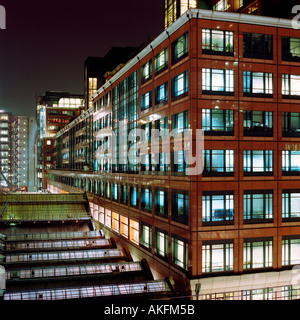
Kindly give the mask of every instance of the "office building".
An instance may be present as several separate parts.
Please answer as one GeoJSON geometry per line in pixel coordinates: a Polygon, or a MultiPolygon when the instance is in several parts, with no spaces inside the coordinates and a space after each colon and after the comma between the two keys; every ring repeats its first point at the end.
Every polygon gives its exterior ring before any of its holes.
{"type": "Polygon", "coordinates": [[[189,9],[192,8],[206,9],[210,10],[228,12],[234,12],[255,15],[267,16],[272,17],[289,18],[293,16],[291,8],[299,3],[295,0],[232,0],[165,0],[164,9],[164,25],[166,30],[169,27],[182,15],[189,9]]]}
{"type": "Polygon", "coordinates": [[[134,256],[145,258],[158,277],[171,276],[183,294],[190,294],[196,299],[220,298],[225,299],[299,299],[299,285],[294,283],[292,268],[300,262],[298,246],[300,242],[299,223],[300,168],[299,163],[299,133],[300,37],[299,30],[293,29],[291,20],[227,12],[217,12],[191,8],[127,64],[99,89],[94,97],[94,107],[89,110],[93,117],[93,148],[88,150],[93,157],[93,170],[84,172],[62,169],[48,171],[48,189],[54,184],[57,189],[79,188],[88,192],[92,215],[96,224],[120,243],[126,245],[134,256]],[[192,148],[187,144],[180,148],[184,132],[193,132],[192,148]],[[196,130],[203,130],[204,144],[201,150],[197,149],[196,130]],[[194,160],[201,163],[203,171],[190,171],[194,160]],[[137,162],[129,161],[129,154],[139,156],[137,162]]]}
{"type": "Polygon", "coordinates": [[[65,92],[48,91],[42,96],[37,97],[36,118],[37,125],[36,144],[36,180],[35,184],[37,189],[46,189],[46,170],[53,164],[52,153],[52,137],[73,119],[80,115],[84,108],[84,95],[72,94],[65,92]]]}

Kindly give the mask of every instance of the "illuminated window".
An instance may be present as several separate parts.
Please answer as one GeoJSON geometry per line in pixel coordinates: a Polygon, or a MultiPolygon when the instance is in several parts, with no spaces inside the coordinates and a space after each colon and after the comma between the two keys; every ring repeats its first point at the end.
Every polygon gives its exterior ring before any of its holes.
{"type": "Polygon", "coordinates": [[[257,72],[244,71],[243,74],[243,90],[244,96],[249,96],[268,97],[272,97],[273,95],[273,73],[257,72]]]}
{"type": "Polygon", "coordinates": [[[187,56],[188,54],[188,34],[187,32],[185,33],[172,43],[172,64],[174,64],[176,63],[187,56]]]}
{"type": "Polygon", "coordinates": [[[282,136],[285,137],[299,137],[300,135],[300,113],[286,112],[282,112],[282,136]]]}
{"type": "Polygon", "coordinates": [[[112,227],[113,231],[117,232],[118,234],[120,231],[119,218],[119,214],[118,214],[114,212],[112,212],[112,227]]]}
{"type": "Polygon", "coordinates": [[[282,265],[293,265],[300,264],[300,239],[296,237],[295,238],[287,237],[283,237],[282,242],[282,265]]]}
{"type": "Polygon", "coordinates": [[[126,238],[128,238],[129,235],[128,230],[128,218],[124,216],[120,215],[120,234],[126,238]]]}
{"type": "Polygon", "coordinates": [[[139,244],[139,223],[131,219],[130,220],[130,240],[135,243],[138,244],[139,244]]]}
{"type": "Polygon", "coordinates": [[[155,252],[160,256],[164,258],[168,258],[168,236],[167,232],[164,231],[159,229],[156,229],[155,234],[155,252]]]}
{"type": "Polygon", "coordinates": [[[172,99],[173,101],[181,98],[187,96],[189,88],[189,81],[188,77],[189,75],[188,71],[186,71],[173,78],[171,84],[172,84],[171,91],[172,99]]]}
{"type": "Polygon", "coordinates": [[[232,70],[214,69],[203,68],[202,71],[202,93],[205,94],[216,94],[233,95],[234,91],[234,71],[232,70]]]}
{"type": "Polygon", "coordinates": [[[144,223],[141,223],[141,244],[146,247],[150,249],[151,249],[152,245],[152,228],[151,226],[144,223]]]}
{"type": "Polygon", "coordinates": [[[168,217],[168,190],[166,189],[160,189],[156,188],[155,191],[155,214],[162,216],[166,218],[168,217]]]}
{"type": "Polygon", "coordinates": [[[203,150],[202,152],[203,170],[203,175],[206,176],[230,175],[233,175],[234,169],[234,150],[203,150]]]}
{"type": "Polygon", "coordinates": [[[155,74],[158,74],[164,70],[168,67],[168,47],[167,47],[160,52],[160,53],[155,56],[154,65],[154,70],[155,74]]]}
{"type": "Polygon", "coordinates": [[[215,30],[207,29],[203,29],[202,32],[202,53],[207,54],[233,55],[234,35],[235,34],[231,31],[215,30]]]}
{"type": "Polygon", "coordinates": [[[265,268],[273,266],[273,243],[271,239],[264,239],[260,240],[252,239],[244,239],[243,261],[243,265],[244,269],[248,269],[265,268]]]}
{"type": "Polygon", "coordinates": [[[273,175],[273,151],[271,150],[244,150],[244,175],[273,175]]]}
{"type": "Polygon", "coordinates": [[[219,1],[213,6],[213,10],[218,11],[226,11],[227,9],[227,0],[221,0],[219,1]]]}
{"type": "Polygon", "coordinates": [[[152,90],[148,92],[141,96],[141,111],[143,111],[152,107],[152,90]]]}
{"type": "Polygon", "coordinates": [[[283,98],[287,98],[291,97],[296,98],[300,98],[300,75],[282,74],[282,92],[283,98]]]}
{"type": "Polygon", "coordinates": [[[282,60],[287,61],[300,61],[300,38],[294,38],[286,37],[282,37],[282,60]]]}
{"type": "Polygon", "coordinates": [[[187,270],[188,264],[188,241],[184,239],[182,239],[175,235],[172,235],[171,240],[171,259],[173,263],[182,268],[187,270]]]}
{"type": "Polygon", "coordinates": [[[233,135],[234,133],[234,111],[232,110],[209,109],[202,109],[202,130],[204,130],[204,134],[207,135],[233,135]]]}
{"type": "Polygon", "coordinates": [[[228,191],[226,194],[214,192],[203,192],[202,201],[202,221],[205,223],[222,223],[228,222],[232,223],[234,218],[234,196],[233,192],[228,191]]]}
{"type": "Polygon", "coordinates": [[[148,62],[144,64],[141,68],[141,83],[144,83],[152,78],[152,60],[149,60],[148,62]]]}
{"type": "Polygon", "coordinates": [[[202,247],[202,272],[204,273],[217,272],[232,271],[234,266],[234,261],[233,244],[230,240],[222,243],[214,242],[203,242],[202,247]]]}
{"type": "Polygon", "coordinates": [[[262,221],[267,222],[266,220],[272,221],[273,217],[273,190],[265,190],[264,192],[250,191],[244,191],[244,222],[252,223],[257,222],[261,223],[262,221]]]}
{"type": "Polygon", "coordinates": [[[105,225],[110,228],[112,227],[112,221],[111,210],[105,209],[105,225]]]}
{"type": "Polygon", "coordinates": [[[282,174],[285,175],[299,175],[300,173],[300,151],[282,151],[282,174]]]}

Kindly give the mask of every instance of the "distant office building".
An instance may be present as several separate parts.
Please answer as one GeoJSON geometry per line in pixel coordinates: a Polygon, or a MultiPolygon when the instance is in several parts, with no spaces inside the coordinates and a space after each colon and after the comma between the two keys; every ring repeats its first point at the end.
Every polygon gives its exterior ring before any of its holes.
{"type": "Polygon", "coordinates": [[[164,24],[166,30],[169,27],[182,15],[190,8],[206,9],[210,10],[228,12],[232,12],[256,15],[286,18],[290,18],[292,14],[291,10],[294,5],[298,4],[298,0],[165,0],[165,6],[164,15],[165,19],[164,24]]]}
{"type": "Polygon", "coordinates": [[[34,154],[34,145],[36,130],[36,125],[35,118],[26,116],[16,116],[18,120],[18,161],[19,183],[18,189],[31,192],[34,191],[34,184],[35,170],[34,163],[35,159],[34,154]]]}
{"type": "Polygon", "coordinates": [[[120,68],[138,52],[139,48],[135,47],[112,47],[107,53],[104,57],[87,57],[84,66],[84,89],[85,95],[86,109],[93,107],[92,95],[95,94],[98,89],[109,79],[116,68],[120,68]]]}
{"type": "Polygon", "coordinates": [[[36,117],[37,124],[36,147],[36,168],[37,172],[36,181],[36,186],[38,189],[46,187],[44,179],[47,168],[52,165],[52,139],[55,135],[58,132],[69,123],[71,119],[74,119],[81,114],[84,108],[84,95],[72,94],[65,92],[47,91],[44,95],[37,98],[36,117]]]}

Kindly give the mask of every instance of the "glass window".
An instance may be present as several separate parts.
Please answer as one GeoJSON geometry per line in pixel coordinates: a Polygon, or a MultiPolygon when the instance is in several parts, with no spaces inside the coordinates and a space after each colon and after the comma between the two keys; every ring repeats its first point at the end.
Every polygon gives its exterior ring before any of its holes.
{"type": "Polygon", "coordinates": [[[271,35],[262,34],[250,33],[244,33],[243,36],[243,56],[248,58],[273,59],[273,36],[271,35]]]}
{"type": "Polygon", "coordinates": [[[220,0],[213,5],[213,10],[216,11],[226,11],[227,9],[227,0],[220,0]]]}
{"type": "Polygon", "coordinates": [[[227,94],[233,95],[234,91],[234,71],[232,70],[214,69],[202,68],[202,93],[205,94],[224,94],[229,95],[227,94]]]}
{"type": "Polygon", "coordinates": [[[173,80],[172,81],[172,99],[173,101],[177,99],[181,98],[187,95],[189,90],[188,71],[186,71],[171,79],[173,80]]]}
{"type": "Polygon", "coordinates": [[[124,185],[121,185],[120,188],[120,202],[126,205],[128,204],[128,187],[124,185]]]}
{"type": "Polygon", "coordinates": [[[256,174],[263,175],[272,175],[273,173],[273,151],[271,150],[244,150],[244,175],[248,175],[246,174],[252,175],[256,174]]]}
{"type": "Polygon", "coordinates": [[[243,88],[244,96],[256,96],[269,97],[273,96],[273,73],[256,72],[244,71],[243,74],[243,88]]]}
{"type": "Polygon", "coordinates": [[[155,194],[155,214],[168,218],[168,190],[164,189],[157,189],[156,187],[155,194]]]}
{"type": "Polygon", "coordinates": [[[141,83],[144,83],[152,78],[152,60],[149,60],[148,62],[144,64],[141,68],[141,83]]]}
{"type": "Polygon", "coordinates": [[[185,112],[182,112],[172,115],[171,120],[171,129],[173,134],[181,133],[182,132],[189,127],[188,122],[188,111],[183,111],[185,112]]]}
{"type": "Polygon", "coordinates": [[[139,199],[139,191],[138,187],[135,187],[131,186],[130,189],[130,206],[137,207],[138,207],[139,199]]]}
{"type": "Polygon", "coordinates": [[[152,107],[152,90],[146,93],[141,96],[141,111],[143,111],[152,107]]]}
{"type": "Polygon", "coordinates": [[[231,31],[216,30],[208,29],[203,29],[202,32],[202,54],[207,54],[232,55],[233,57],[234,33],[231,31]]]}
{"type": "Polygon", "coordinates": [[[282,37],[282,60],[287,61],[300,61],[300,38],[282,37]]]}
{"type": "Polygon", "coordinates": [[[141,244],[146,247],[150,249],[151,249],[152,245],[152,228],[151,226],[146,224],[142,222],[141,225],[141,244]]]}
{"type": "Polygon", "coordinates": [[[207,242],[203,242],[202,247],[202,273],[219,272],[232,271],[234,267],[234,262],[233,243],[231,242],[222,243],[212,242],[214,243],[207,242]]]}
{"type": "Polygon", "coordinates": [[[138,222],[131,219],[130,220],[130,230],[129,234],[130,238],[129,236],[130,241],[134,242],[135,244],[139,244],[139,224],[138,222]]]}
{"type": "Polygon", "coordinates": [[[202,219],[203,223],[211,223],[222,222],[220,223],[229,222],[233,222],[234,216],[234,193],[220,194],[208,192],[203,192],[202,199],[202,219]]]}
{"type": "Polygon", "coordinates": [[[172,43],[172,64],[174,64],[176,63],[188,55],[188,34],[187,32],[182,35],[176,40],[172,43]]]}
{"type": "Polygon", "coordinates": [[[273,249],[272,240],[268,239],[259,240],[253,239],[244,239],[243,260],[243,265],[244,269],[268,268],[273,266],[273,249]]]}
{"type": "Polygon", "coordinates": [[[117,201],[118,201],[118,184],[112,183],[112,200],[117,201]]]}
{"type": "Polygon", "coordinates": [[[283,98],[287,98],[291,97],[296,98],[300,98],[300,75],[282,74],[282,92],[283,98]]]}
{"type": "Polygon", "coordinates": [[[202,131],[203,129],[205,135],[233,135],[234,133],[234,111],[232,110],[207,109],[206,109],[202,109],[202,131]]]}
{"type": "Polygon", "coordinates": [[[141,208],[144,212],[145,211],[151,212],[152,210],[152,191],[151,189],[143,188],[141,190],[141,208]]]}
{"type": "Polygon", "coordinates": [[[282,265],[296,265],[300,264],[300,238],[293,238],[283,237],[282,242],[282,265]]]}
{"type": "Polygon", "coordinates": [[[158,74],[166,69],[167,69],[168,65],[168,47],[165,47],[160,53],[155,56],[154,65],[154,70],[155,74],[158,74]]]}
{"type": "Polygon", "coordinates": [[[244,191],[244,222],[248,222],[253,223],[252,219],[253,220],[257,220],[261,223],[262,218],[264,220],[269,219],[273,219],[273,192],[269,190],[269,192],[265,190],[263,193],[251,191],[244,191]]]}
{"type": "Polygon", "coordinates": [[[300,151],[282,151],[282,174],[284,175],[293,174],[291,175],[300,174],[300,151]]]}
{"type": "Polygon", "coordinates": [[[171,167],[172,175],[184,175],[187,173],[188,167],[188,166],[185,160],[188,155],[187,154],[188,151],[184,151],[177,151],[171,152],[171,167]]]}
{"type": "Polygon", "coordinates": [[[300,135],[300,113],[287,112],[283,112],[282,115],[282,136],[285,137],[299,137],[300,135]]]}
{"type": "Polygon", "coordinates": [[[158,172],[163,173],[167,173],[168,171],[169,160],[169,155],[166,151],[165,153],[160,153],[155,155],[155,161],[157,161],[157,163],[155,163],[155,170],[158,174],[158,172]]]}
{"type": "Polygon", "coordinates": [[[158,107],[167,103],[168,99],[168,82],[166,82],[161,85],[155,88],[155,105],[158,107]]]}
{"type": "Polygon", "coordinates": [[[300,192],[294,191],[288,191],[283,190],[282,197],[282,218],[285,219],[296,218],[300,218],[300,192]]]}
{"type": "Polygon", "coordinates": [[[184,239],[179,239],[176,235],[172,235],[171,240],[171,258],[173,263],[182,268],[187,270],[188,264],[188,241],[184,239]]]}
{"type": "Polygon", "coordinates": [[[213,175],[217,175],[232,174],[233,176],[234,168],[234,150],[203,150],[202,152],[203,170],[203,174],[204,176],[208,175],[212,176],[213,175]]]}
{"type": "Polygon", "coordinates": [[[155,252],[160,256],[164,258],[168,258],[168,236],[167,232],[160,230],[156,229],[155,234],[155,252]]]}
{"type": "Polygon", "coordinates": [[[128,238],[129,234],[128,223],[128,218],[124,216],[120,215],[120,233],[123,237],[128,238]]]}
{"type": "Polygon", "coordinates": [[[188,224],[189,204],[189,198],[188,193],[187,191],[179,190],[172,190],[172,204],[171,217],[173,221],[179,222],[187,225],[188,224]]]}
{"type": "Polygon", "coordinates": [[[243,118],[244,116],[243,122],[244,136],[273,136],[273,112],[259,111],[244,111],[243,114],[243,118]]]}

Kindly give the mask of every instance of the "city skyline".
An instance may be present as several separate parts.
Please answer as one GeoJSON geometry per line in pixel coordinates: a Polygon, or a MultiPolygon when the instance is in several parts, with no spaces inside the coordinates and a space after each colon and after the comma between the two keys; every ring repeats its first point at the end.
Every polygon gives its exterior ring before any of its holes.
{"type": "Polygon", "coordinates": [[[0,30],[0,42],[2,49],[0,55],[0,109],[19,115],[35,116],[36,106],[36,97],[49,90],[58,91],[68,91],[75,94],[82,94],[84,90],[84,62],[88,56],[102,57],[114,46],[139,46],[149,37],[153,38],[163,31],[163,1],[156,1],[150,5],[136,1],[131,1],[129,6],[120,1],[103,3],[98,1],[91,0],[82,4],[75,4],[68,1],[61,2],[55,1],[41,3],[35,0],[24,3],[18,3],[4,0],[1,4],[6,8],[6,30],[0,30]],[[145,25],[141,28],[136,28],[137,25],[145,25]]]}

